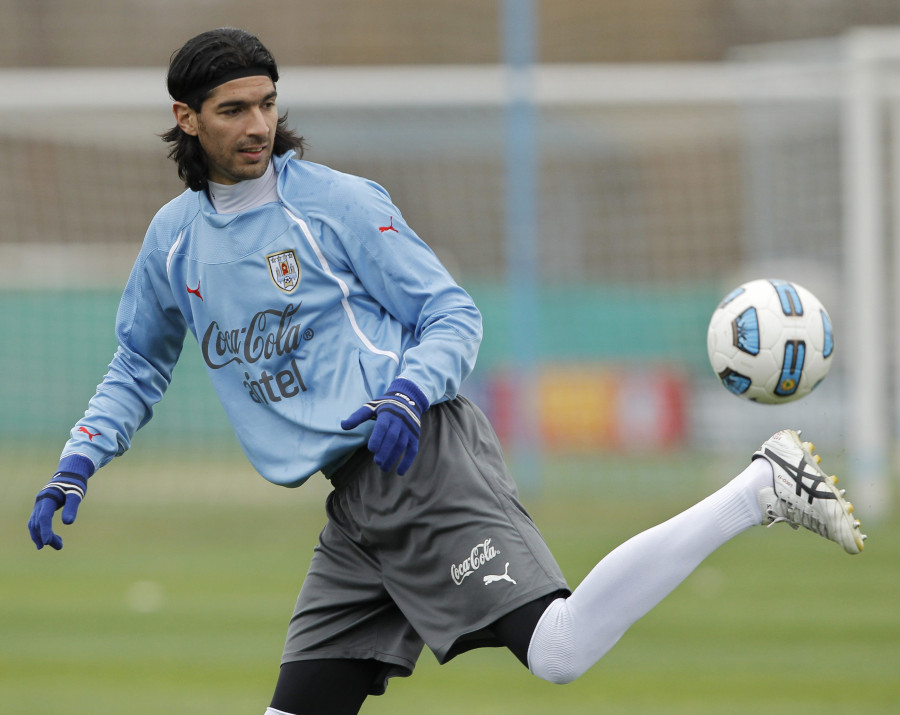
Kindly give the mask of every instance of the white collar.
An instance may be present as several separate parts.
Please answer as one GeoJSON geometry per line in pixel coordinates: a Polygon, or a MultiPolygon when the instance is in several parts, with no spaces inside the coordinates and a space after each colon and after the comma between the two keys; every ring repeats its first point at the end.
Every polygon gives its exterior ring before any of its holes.
{"type": "Polygon", "coordinates": [[[277,190],[277,177],[273,162],[270,161],[267,170],[260,178],[246,180],[230,185],[208,182],[208,194],[217,213],[222,214],[233,214],[255,208],[264,204],[278,201],[277,190]]]}

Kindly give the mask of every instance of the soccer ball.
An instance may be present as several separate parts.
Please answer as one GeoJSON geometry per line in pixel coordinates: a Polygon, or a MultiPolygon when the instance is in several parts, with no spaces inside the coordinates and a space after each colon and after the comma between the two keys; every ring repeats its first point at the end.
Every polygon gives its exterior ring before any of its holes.
{"type": "Polygon", "coordinates": [[[831,319],[820,301],[808,290],[794,282],[770,279],[760,279],[744,283],[726,295],[712,315],[707,334],[708,356],[713,369],[727,390],[736,396],[759,403],[776,404],[797,400],[812,391],[824,378],[830,369],[834,345],[831,319]]]}

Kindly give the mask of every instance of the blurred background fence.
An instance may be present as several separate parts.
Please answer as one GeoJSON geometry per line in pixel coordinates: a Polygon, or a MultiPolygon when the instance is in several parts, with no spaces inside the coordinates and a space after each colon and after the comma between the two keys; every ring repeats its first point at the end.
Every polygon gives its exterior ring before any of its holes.
{"type": "MultiPolygon", "coordinates": [[[[609,2],[562,0],[536,3],[536,66],[533,73],[537,156],[535,309],[526,336],[537,360],[532,388],[540,407],[539,434],[544,454],[557,461],[570,457],[738,454],[740,462],[775,429],[794,424],[840,451],[866,478],[873,507],[882,502],[892,474],[890,446],[895,434],[890,355],[896,315],[887,306],[895,252],[886,237],[891,226],[890,119],[895,116],[891,26],[900,22],[900,3],[874,0],[857,2],[716,0],[609,2]],[[819,295],[834,318],[838,352],[831,378],[799,405],[770,408],[740,402],[719,387],[705,358],[706,323],[720,297],[745,278],[791,277],[819,295]],[[852,114],[861,90],[870,114],[852,114]],[[852,31],[856,25],[883,25],[881,31],[852,31]]],[[[507,443],[517,425],[512,409],[513,327],[505,211],[507,106],[500,3],[467,0],[421,3],[412,0],[268,3],[264,6],[233,2],[32,2],[0,0],[0,138],[6,150],[0,178],[0,445],[8,456],[45,450],[50,467],[114,352],[113,321],[118,298],[148,222],[159,207],[182,189],[158,137],[172,122],[163,79],[168,55],[191,35],[214,26],[239,25],[259,34],[283,67],[278,102],[311,146],[306,158],[374,179],[387,188],[407,219],[475,298],[485,316],[486,336],[476,372],[465,390],[486,408],[507,443]]],[[[195,352],[188,344],[169,393],[134,450],[205,455],[233,449],[233,440],[195,352]]]]}

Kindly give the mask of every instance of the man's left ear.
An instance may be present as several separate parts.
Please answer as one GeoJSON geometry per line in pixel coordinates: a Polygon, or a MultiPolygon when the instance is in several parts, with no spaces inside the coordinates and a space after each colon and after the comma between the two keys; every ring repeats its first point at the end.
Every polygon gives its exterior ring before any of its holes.
{"type": "Polygon", "coordinates": [[[193,109],[183,102],[175,102],[173,105],[173,112],[177,124],[182,131],[191,136],[198,136],[197,121],[197,114],[193,109]]]}

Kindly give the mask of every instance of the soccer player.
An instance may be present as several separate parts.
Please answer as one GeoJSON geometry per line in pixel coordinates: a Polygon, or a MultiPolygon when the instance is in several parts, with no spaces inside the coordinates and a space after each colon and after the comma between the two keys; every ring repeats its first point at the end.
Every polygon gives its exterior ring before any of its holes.
{"type": "Polygon", "coordinates": [[[196,339],[212,382],[247,457],[264,478],[289,488],[321,470],[334,486],[326,504],[328,518],[290,621],[269,714],[356,714],[369,694],[383,694],[390,676],[409,675],[426,643],[441,663],[477,646],[505,646],[537,677],[557,683],[571,682],[601,658],[634,622],[656,605],[716,548],[750,527],[778,522],[804,526],[858,554],[865,540],[849,505],[795,431],[780,431],[761,446],[745,470],[698,504],[627,541],[601,560],[573,591],[518,497],[493,430],[483,414],[458,391],[473,368],[482,334],[480,314],[379,185],[303,160],[303,142],[277,113],[277,63],[257,38],[241,30],[219,29],[194,37],[172,56],[167,77],[176,125],[164,136],[187,190],[157,212],[125,288],[116,319],[118,349],[83,418],[73,427],[52,480],[38,494],[28,528],[37,548],[63,546],[51,523],[56,510],[71,525],[94,472],[124,451],[164,394],[188,332],[196,339]]]}

